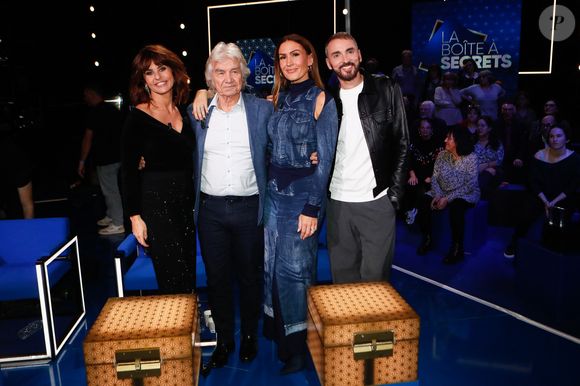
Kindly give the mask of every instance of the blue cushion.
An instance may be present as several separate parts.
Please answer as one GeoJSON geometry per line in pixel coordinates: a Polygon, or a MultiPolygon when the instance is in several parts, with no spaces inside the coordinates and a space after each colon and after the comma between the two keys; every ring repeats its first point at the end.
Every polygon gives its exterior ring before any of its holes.
{"type": "MultiPolygon", "coordinates": [[[[5,301],[25,299],[31,299],[38,298],[38,290],[35,263],[31,264],[13,264],[3,267],[0,271],[0,301],[5,301]]],[[[71,267],[70,261],[66,260],[54,260],[48,267],[49,280],[52,285],[58,282],[71,267]]]]}
{"type": "Polygon", "coordinates": [[[69,222],[68,218],[43,218],[39,219],[0,220],[0,255],[5,265],[17,263],[23,261],[29,262],[33,264],[37,259],[51,255],[68,240],[69,232],[69,222]]]}

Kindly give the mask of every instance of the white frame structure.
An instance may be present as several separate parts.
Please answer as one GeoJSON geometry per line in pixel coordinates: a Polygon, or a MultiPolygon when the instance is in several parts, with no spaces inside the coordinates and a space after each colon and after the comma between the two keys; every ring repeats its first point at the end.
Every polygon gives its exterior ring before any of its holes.
{"type": "Polygon", "coordinates": [[[13,357],[4,357],[0,358],[0,364],[17,365],[21,362],[43,363],[47,362],[57,356],[86,315],[86,310],[83,286],[77,235],[75,236],[49,257],[37,259],[35,267],[43,329],[45,352],[42,354],[17,356],[13,357]],[[59,344],[56,339],[54,320],[54,316],[52,308],[50,281],[48,273],[48,265],[58,259],[62,259],[62,253],[74,244],[81,296],[82,312],[74,322],[62,341],[59,344]]]}
{"type": "MultiPolygon", "coordinates": [[[[212,49],[211,34],[211,11],[215,9],[248,6],[252,6],[268,4],[283,3],[291,2],[297,0],[264,0],[266,1],[246,2],[225,4],[212,6],[207,6],[207,22],[208,44],[208,54],[210,54],[212,49]]],[[[336,33],[337,25],[337,20],[336,15],[337,11],[336,6],[336,0],[333,0],[333,33],[336,33]]]]}

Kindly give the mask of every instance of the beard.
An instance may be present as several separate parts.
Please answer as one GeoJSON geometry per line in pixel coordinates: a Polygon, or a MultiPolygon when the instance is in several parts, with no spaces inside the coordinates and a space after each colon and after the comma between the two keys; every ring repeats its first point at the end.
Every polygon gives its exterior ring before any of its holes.
{"type": "Polygon", "coordinates": [[[358,64],[351,62],[347,62],[340,66],[339,70],[334,70],[338,78],[344,81],[348,81],[352,80],[358,75],[359,71],[360,63],[358,64]],[[343,72],[342,71],[342,67],[343,68],[350,65],[354,67],[352,71],[347,73],[343,72]]]}

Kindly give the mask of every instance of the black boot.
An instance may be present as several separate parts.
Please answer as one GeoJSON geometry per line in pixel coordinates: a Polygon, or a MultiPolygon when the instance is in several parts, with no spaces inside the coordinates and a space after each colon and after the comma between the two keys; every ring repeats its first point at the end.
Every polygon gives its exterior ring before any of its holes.
{"type": "Polygon", "coordinates": [[[432,240],[431,235],[427,234],[428,235],[423,235],[423,237],[421,243],[417,249],[416,253],[421,256],[426,255],[432,248],[432,240]]]}
{"type": "Polygon", "coordinates": [[[453,264],[463,260],[464,256],[464,253],[462,245],[460,243],[454,242],[451,248],[448,253],[443,260],[443,263],[448,264],[453,264]]]}

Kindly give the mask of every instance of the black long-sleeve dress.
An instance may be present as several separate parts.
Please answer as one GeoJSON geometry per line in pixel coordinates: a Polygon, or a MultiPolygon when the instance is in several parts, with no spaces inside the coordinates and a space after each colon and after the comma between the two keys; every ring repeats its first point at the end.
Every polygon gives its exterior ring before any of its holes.
{"type": "Polygon", "coordinates": [[[195,288],[195,269],[196,247],[193,217],[194,199],[193,178],[193,153],[195,137],[187,117],[183,115],[183,126],[180,133],[144,112],[136,108],[132,108],[125,122],[122,138],[122,179],[128,216],[140,214],[147,227],[149,253],[152,258],[160,293],[191,293],[195,288]],[[137,166],[141,157],[145,158],[145,168],[139,172],[137,166]]]}

